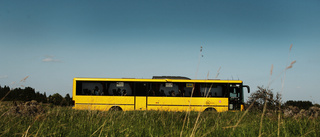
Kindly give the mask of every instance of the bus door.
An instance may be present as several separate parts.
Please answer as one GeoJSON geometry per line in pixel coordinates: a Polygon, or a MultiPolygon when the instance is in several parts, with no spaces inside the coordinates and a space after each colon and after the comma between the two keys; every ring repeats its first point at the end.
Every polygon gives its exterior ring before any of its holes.
{"type": "Polygon", "coordinates": [[[134,98],[135,104],[134,102],[135,106],[135,110],[147,110],[147,95],[148,87],[148,83],[142,82],[136,82],[135,85],[135,100],[134,98]]]}
{"type": "Polygon", "coordinates": [[[230,85],[229,88],[229,110],[240,110],[241,108],[242,100],[241,87],[240,85],[242,84],[228,84],[230,85]]]}

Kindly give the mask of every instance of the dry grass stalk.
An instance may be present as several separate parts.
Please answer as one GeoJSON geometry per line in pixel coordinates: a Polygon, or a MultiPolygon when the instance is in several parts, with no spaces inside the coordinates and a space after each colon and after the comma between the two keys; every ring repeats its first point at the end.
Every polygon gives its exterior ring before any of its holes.
{"type": "Polygon", "coordinates": [[[28,135],[29,130],[34,123],[39,119],[39,116],[38,116],[36,117],[35,118],[35,119],[31,125],[29,125],[23,136],[25,137],[29,136],[28,135]]]}
{"type": "MultiPolygon", "coordinates": [[[[183,132],[184,128],[186,122],[188,117],[189,117],[191,104],[192,98],[194,92],[195,84],[192,89],[189,103],[189,107],[188,108],[184,119],[182,128],[180,133],[180,137],[182,137],[183,132]]],[[[200,50],[200,51],[198,59],[198,63],[197,67],[196,74],[195,78],[197,78],[198,73],[200,64],[200,57],[202,56],[202,52],[203,48],[201,45],[200,50]]],[[[188,126],[188,123],[187,124],[188,126]]]]}
{"type": "MultiPolygon", "coordinates": [[[[198,123],[200,116],[202,112],[200,111],[199,110],[198,114],[194,127],[191,134],[191,137],[194,136],[196,129],[197,128],[199,124],[198,123]]],[[[213,84],[211,84],[209,89],[208,92],[205,90],[205,97],[207,100],[210,91],[211,91],[213,84]]],[[[203,101],[201,108],[202,109],[204,105],[204,103],[203,101]]],[[[209,74],[209,73],[208,71],[207,78],[208,80],[209,74]]]]}
{"type": "Polygon", "coordinates": [[[264,105],[263,112],[261,116],[260,126],[259,131],[259,137],[261,137],[262,133],[261,135],[263,122],[264,115],[266,111],[267,103],[267,96],[265,99],[264,105]]]}
{"type": "Polygon", "coordinates": [[[201,45],[200,49],[200,53],[199,54],[197,67],[195,79],[196,79],[198,74],[200,63],[200,57],[202,57],[202,51],[203,47],[201,45]]]}
{"type": "MultiPolygon", "coordinates": [[[[198,121],[200,117],[201,113],[201,111],[199,111],[198,114],[194,127],[192,131],[191,137],[192,136],[194,136],[195,132],[196,129],[198,125],[198,121]]],[[[205,92],[205,98],[207,99],[211,90],[213,86],[213,84],[211,84],[209,90],[208,88],[208,92],[206,88],[205,92]]],[[[221,66],[220,66],[217,72],[217,74],[215,78],[217,78],[219,74],[219,72],[221,68],[221,66]]],[[[209,71],[207,74],[207,79],[209,79],[209,71]]],[[[201,108],[202,109],[204,105],[204,103],[203,101],[201,108]]]]}
{"type": "MultiPolygon", "coordinates": [[[[182,128],[180,133],[180,137],[182,137],[182,135],[184,128],[186,122],[188,117],[189,117],[191,104],[192,96],[194,92],[195,84],[192,89],[189,103],[189,107],[188,108],[184,119],[182,128]]],[[[187,124],[188,126],[188,123],[187,124]]]]}
{"type": "MultiPolygon", "coordinates": [[[[202,137],[205,137],[212,132],[213,132],[217,125],[216,123],[212,128],[213,129],[208,132],[202,135],[202,137]]],[[[218,120],[220,115],[218,113],[218,118],[217,118],[218,120]]]]}
{"type": "Polygon", "coordinates": [[[5,97],[9,95],[12,90],[9,90],[7,94],[0,100],[0,104],[4,99],[5,97]]]}
{"type": "Polygon", "coordinates": [[[28,132],[31,126],[30,124],[26,131],[24,135],[23,136],[23,137],[27,137],[28,136],[28,132]]]}
{"type": "Polygon", "coordinates": [[[278,103],[279,104],[278,113],[278,127],[277,136],[279,137],[280,135],[280,131],[281,117],[281,102],[280,104],[281,97],[278,103]]]}
{"type": "Polygon", "coordinates": [[[304,137],[311,133],[311,132],[315,132],[315,129],[313,129],[303,135],[301,136],[304,137]]]}
{"type": "Polygon", "coordinates": [[[220,73],[221,65],[218,70],[215,78],[219,78],[218,77],[220,73]]]}
{"type": "Polygon", "coordinates": [[[192,94],[193,96],[195,86],[193,86],[190,98],[189,105],[189,106],[186,113],[183,124],[182,129],[180,133],[180,137],[182,136],[183,131],[186,120],[188,117],[190,113],[191,102],[192,100],[192,94]]]}
{"type": "MultiPolygon", "coordinates": [[[[106,119],[103,124],[93,133],[92,133],[91,137],[92,136],[97,132],[98,132],[99,129],[102,129],[100,131],[104,130],[103,129],[103,128],[105,125],[107,121],[106,119]]],[[[101,134],[101,132],[100,132],[99,137],[101,134]]]]}
{"type": "Polygon", "coordinates": [[[35,137],[37,137],[40,130],[44,123],[44,119],[40,126],[35,135],[35,137]]]}
{"type": "Polygon", "coordinates": [[[267,87],[268,89],[272,81],[271,79],[273,72],[273,65],[272,63],[270,71],[270,75],[269,82],[267,87]]]}
{"type": "Polygon", "coordinates": [[[21,82],[25,82],[26,80],[29,76],[27,76],[20,81],[21,82]]]}
{"type": "MultiPolygon", "coordinates": [[[[1,97],[0,103],[3,101],[5,97],[9,95],[12,90],[8,91],[8,92],[2,99],[1,97]]],[[[26,80],[29,76],[24,77],[26,78],[21,79],[19,83],[18,84],[22,82],[25,82],[26,80]]],[[[15,84],[17,82],[12,82],[12,84],[15,84]]],[[[24,85],[21,85],[21,87],[24,87],[24,85]]]]}
{"type": "Polygon", "coordinates": [[[233,127],[233,130],[239,125],[241,121],[248,112],[253,106],[256,101],[258,98],[256,98],[253,102],[248,108],[248,110],[247,108],[245,112],[238,121],[235,126],[231,126],[232,129],[233,127]]]}
{"type": "MultiPolygon", "coordinates": [[[[294,66],[292,65],[296,63],[296,60],[295,60],[291,62],[289,66],[286,64],[287,67],[276,77],[270,82],[270,84],[277,79],[284,73],[284,78],[285,80],[286,70],[293,68],[292,67],[294,66]]],[[[292,43],[289,50],[288,58],[288,62],[290,57],[290,52],[292,48],[292,43]]]]}
{"type": "MultiPolygon", "coordinates": [[[[278,137],[280,136],[280,132],[281,118],[281,97],[278,103],[279,104],[278,115],[278,130],[277,135],[278,137]]],[[[286,76],[286,70],[287,70],[293,67],[293,64],[297,63],[295,62],[297,61],[293,61],[289,64],[291,65],[287,67],[286,68],[284,71],[284,75],[283,80],[281,85],[282,85],[281,91],[280,94],[281,96],[284,88],[284,83],[286,76]]],[[[293,44],[291,44],[289,50],[288,56],[288,60],[289,62],[290,55],[291,49],[292,51],[293,44]]]]}
{"type": "Polygon", "coordinates": [[[272,64],[270,72],[270,77],[273,73],[273,64],[272,64]]]}
{"type": "MultiPolygon", "coordinates": [[[[237,126],[238,126],[240,122],[243,118],[248,112],[254,104],[255,102],[258,98],[256,98],[253,102],[241,117],[238,121],[235,126],[231,126],[227,128],[233,128],[233,132],[234,130],[237,126]]],[[[264,115],[267,105],[266,100],[267,102],[267,98],[266,97],[264,106],[263,111],[263,113],[261,117],[260,127],[259,132],[259,136],[261,136],[262,123],[264,115]]],[[[271,77],[273,73],[273,64],[271,65],[270,74],[270,78],[268,86],[268,89],[271,83],[271,77]]]]}

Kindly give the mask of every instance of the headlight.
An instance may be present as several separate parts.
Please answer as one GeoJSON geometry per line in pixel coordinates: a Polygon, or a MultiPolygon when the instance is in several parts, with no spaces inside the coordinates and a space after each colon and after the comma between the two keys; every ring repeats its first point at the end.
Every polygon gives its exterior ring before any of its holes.
{"type": "Polygon", "coordinates": [[[230,110],[233,110],[233,104],[230,104],[229,107],[230,110]]]}

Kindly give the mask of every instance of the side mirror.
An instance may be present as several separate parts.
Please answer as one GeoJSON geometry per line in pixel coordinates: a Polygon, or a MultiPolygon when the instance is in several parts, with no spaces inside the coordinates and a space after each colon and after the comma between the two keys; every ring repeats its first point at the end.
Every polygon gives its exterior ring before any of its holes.
{"type": "Polygon", "coordinates": [[[249,94],[250,92],[250,87],[247,85],[243,85],[243,87],[246,87],[248,91],[249,94]]]}

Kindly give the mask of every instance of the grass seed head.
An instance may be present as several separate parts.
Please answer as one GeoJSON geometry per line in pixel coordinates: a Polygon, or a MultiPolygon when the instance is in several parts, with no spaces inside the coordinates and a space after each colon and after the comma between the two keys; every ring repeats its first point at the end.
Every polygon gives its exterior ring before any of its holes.
{"type": "Polygon", "coordinates": [[[272,75],[273,71],[273,64],[272,64],[270,72],[270,75],[272,75]]]}
{"type": "Polygon", "coordinates": [[[297,63],[295,62],[297,61],[293,61],[289,64],[291,65],[289,66],[285,69],[289,69],[293,67],[293,64],[297,63]]]}
{"type": "Polygon", "coordinates": [[[25,82],[26,80],[29,76],[27,76],[20,81],[21,82],[25,82]]]}

